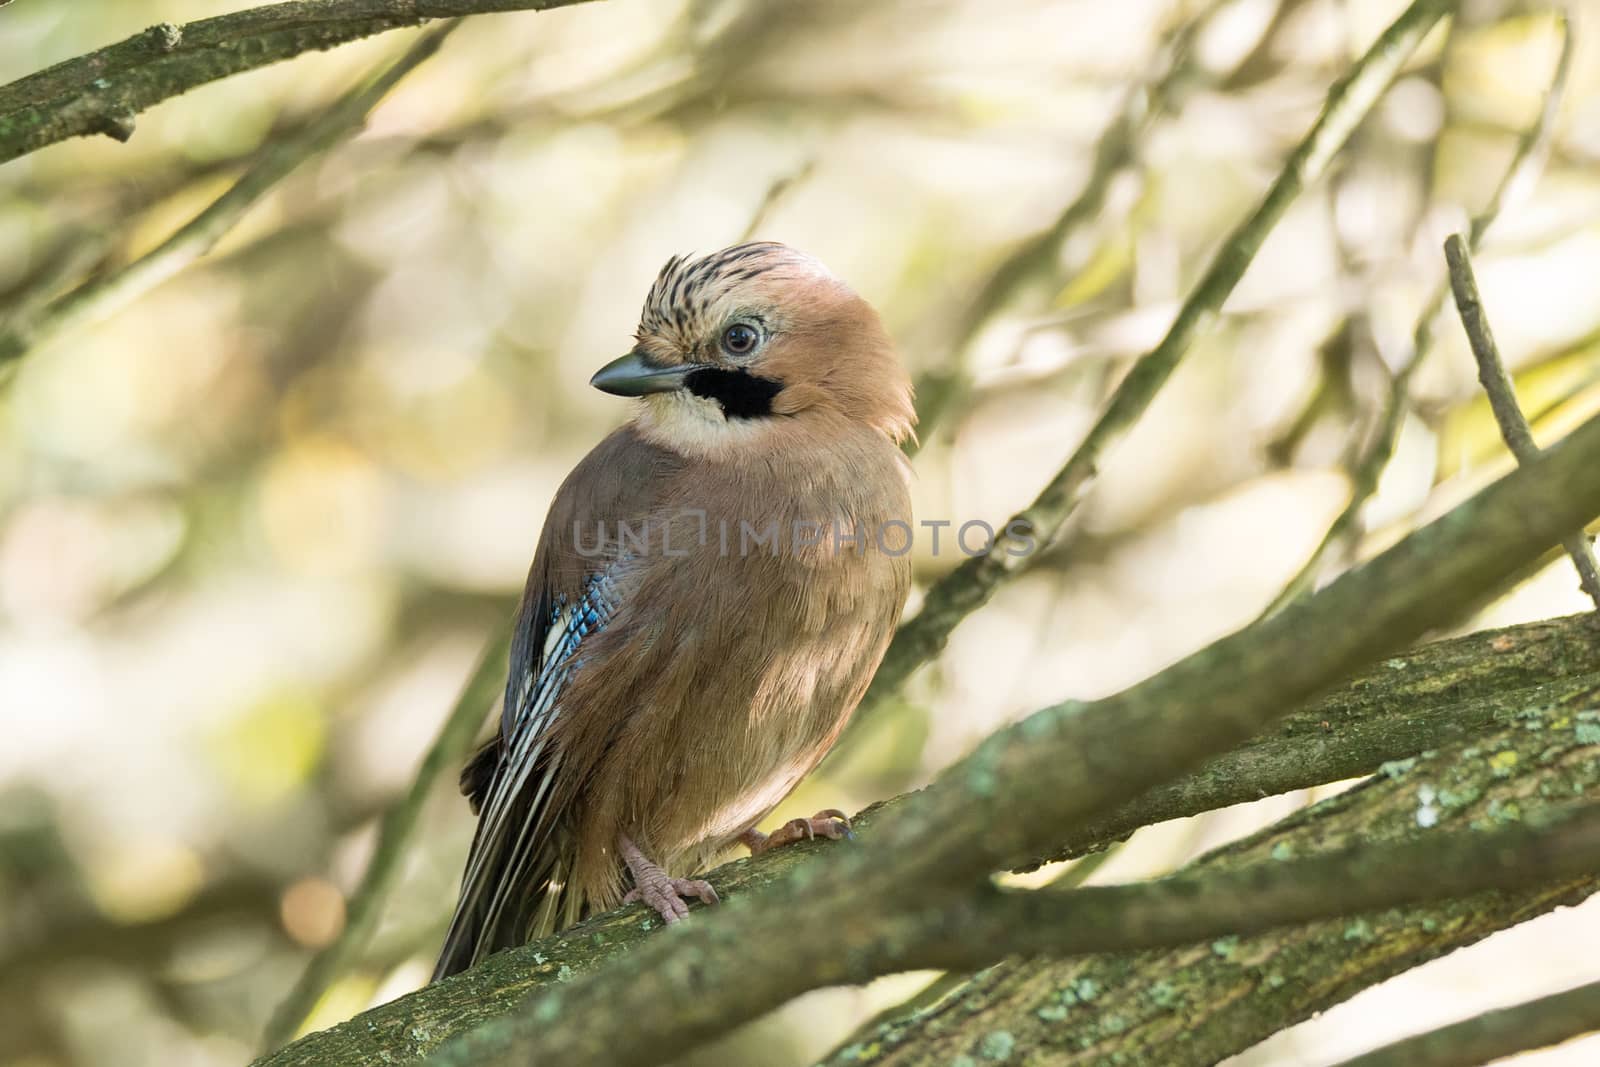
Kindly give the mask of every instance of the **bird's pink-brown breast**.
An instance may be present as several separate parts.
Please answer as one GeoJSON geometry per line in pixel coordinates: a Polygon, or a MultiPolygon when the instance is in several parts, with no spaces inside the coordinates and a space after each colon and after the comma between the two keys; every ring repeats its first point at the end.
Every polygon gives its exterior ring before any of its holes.
{"type": "Polygon", "coordinates": [[[612,850],[618,832],[628,833],[670,869],[694,869],[765,815],[827,751],[863,693],[900,615],[911,576],[896,523],[910,522],[904,459],[882,434],[858,431],[816,437],[797,425],[792,447],[732,460],[714,476],[688,468],[667,480],[651,511],[662,537],[685,556],[650,553],[619,562],[614,572],[620,609],[591,646],[564,696],[553,736],[563,755],[564,796],[553,798],[556,809],[575,812],[579,886],[601,907],[620,899],[623,875],[612,850]]]}

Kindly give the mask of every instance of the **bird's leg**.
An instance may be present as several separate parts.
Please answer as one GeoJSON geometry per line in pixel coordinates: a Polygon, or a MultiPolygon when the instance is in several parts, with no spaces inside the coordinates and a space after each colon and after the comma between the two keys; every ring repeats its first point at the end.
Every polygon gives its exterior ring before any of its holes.
{"type": "Polygon", "coordinates": [[[645,856],[629,837],[620,834],[618,840],[619,852],[633,877],[635,887],[624,896],[622,903],[626,904],[641,900],[654,909],[666,924],[672,924],[689,915],[685,897],[694,896],[707,905],[718,904],[719,899],[713,887],[706,880],[674,878],[645,856]]]}
{"type": "Polygon", "coordinates": [[[810,818],[799,818],[789,821],[769,835],[752,828],[740,835],[739,841],[750,849],[752,855],[757,855],[774,848],[813,838],[819,835],[835,840],[854,837],[850,821],[845,814],[837,809],[823,809],[810,818]]]}

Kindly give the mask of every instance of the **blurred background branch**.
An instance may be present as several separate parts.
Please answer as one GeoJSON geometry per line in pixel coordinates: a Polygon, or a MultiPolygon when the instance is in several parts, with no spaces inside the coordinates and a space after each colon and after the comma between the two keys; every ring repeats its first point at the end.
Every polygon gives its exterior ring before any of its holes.
{"type": "Polygon", "coordinates": [[[1287,160],[1258,205],[1224,240],[1207,269],[1185,298],[1159,344],[1133,363],[1083,440],[1029,506],[1006,522],[985,552],[971,557],[927,591],[920,612],[900,628],[856,717],[870,715],[874,704],[895,691],[918,668],[939,654],[954,629],[966,616],[989,601],[999,586],[1027,567],[1028,562],[1057,539],[1098,470],[1101,454],[1129,431],[1147,409],[1197,337],[1230,296],[1274,226],[1305,187],[1318,179],[1427,34],[1453,5],[1443,0],[1416,0],[1377,39],[1364,55],[1331,89],[1322,112],[1287,160]]]}
{"type": "MultiPolygon", "coordinates": [[[[1359,534],[1361,518],[1391,460],[1410,405],[1410,383],[1432,348],[1435,325],[1450,295],[1450,280],[1442,277],[1413,326],[1410,342],[1391,378],[1371,439],[1354,454],[1350,467],[1352,486],[1350,498],[1310,557],[1267,609],[1269,613],[1315,586],[1329,556],[1348,552],[1359,534]]],[[[1574,49],[1573,16],[1562,6],[1551,10],[1561,34],[1560,51],[1535,121],[1519,135],[1511,161],[1483,208],[1472,217],[1466,240],[1468,247],[1476,251],[1509,200],[1527,194],[1545,162],[1557,114],[1566,91],[1574,49]]]]}
{"type": "Polygon", "coordinates": [[[350,897],[344,926],[334,941],[315,955],[270,1018],[261,1041],[262,1052],[271,1052],[294,1037],[320,998],[363,949],[377,927],[383,907],[398,878],[406,849],[410,847],[423,807],[439,779],[457,772],[482,725],[485,708],[493,706],[506,674],[510,637],[509,628],[491,643],[421,761],[408,793],[385,813],[379,824],[376,846],[359,883],[350,897]]]}
{"type": "Polygon", "coordinates": [[[924,372],[916,385],[920,437],[930,437],[951,409],[960,409],[970,386],[970,349],[981,331],[1031,289],[1062,289],[1062,261],[1069,244],[1091,225],[1100,224],[1114,181],[1138,163],[1143,145],[1157,121],[1180,108],[1184,97],[1204,76],[1193,56],[1194,44],[1212,20],[1228,10],[1232,0],[1216,0],[1198,14],[1183,21],[1162,44],[1155,59],[1158,72],[1148,82],[1128,89],[1120,108],[1095,143],[1089,173],[1078,193],[1047,228],[1020,243],[973,293],[952,330],[949,348],[933,369],[924,372]]]}
{"type": "Polygon", "coordinates": [[[426,32],[402,57],[347,94],[295,137],[278,142],[257,157],[246,172],[226,193],[156,248],[125,267],[96,276],[40,309],[13,315],[0,336],[0,382],[4,379],[8,364],[23,357],[31,347],[79,323],[105,315],[140,296],[210,251],[253,205],[298,167],[362,129],[368,114],[398,82],[437,51],[446,36],[460,23],[453,21],[426,32]]]}

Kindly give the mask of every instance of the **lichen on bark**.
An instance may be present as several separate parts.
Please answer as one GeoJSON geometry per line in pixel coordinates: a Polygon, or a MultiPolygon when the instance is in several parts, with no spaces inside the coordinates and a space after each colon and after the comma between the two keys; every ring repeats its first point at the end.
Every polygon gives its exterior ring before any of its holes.
{"type": "MultiPolygon", "coordinates": [[[[1600,878],[1561,881],[1534,892],[1485,894],[1437,905],[1412,907],[1178,949],[1052,961],[1010,962],[991,968],[910,1018],[894,1021],[833,1054],[827,1066],[920,1067],[955,1063],[1086,1064],[1198,1067],[1215,1063],[1392,975],[1565,904],[1578,903],[1600,886],[1600,878]],[[1008,1035],[1007,1056],[997,1060],[995,1034],[1008,1035]]],[[[1555,698],[1534,689],[1497,731],[1387,766],[1360,786],[1308,808],[1255,835],[1212,852],[1192,866],[1196,874],[1363,843],[1392,842],[1437,827],[1488,829],[1575,800],[1600,796],[1600,684],[1592,680],[1555,698]]]]}
{"type": "MultiPolygon", "coordinates": [[[[1134,828],[1164,818],[1189,815],[1271,791],[1296,788],[1374,770],[1387,761],[1386,775],[1416,775],[1418,752],[1497,732],[1497,723],[1517,723],[1526,710],[1600,691],[1600,653],[1589,616],[1572,616],[1438,641],[1381,661],[1321,699],[1280,721],[1265,734],[1171,787],[1156,790],[1094,826],[1072,831],[1061,850],[1077,855],[1103,846],[1134,828]]],[[[355,1062],[384,1058],[394,1064],[419,1062],[450,1037],[514,1010],[530,993],[596,969],[662,932],[643,909],[635,905],[529,946],[492,956],[477,968],[367,1012],[355,1020],[304,1038],[263,1061],[263,1067],[355,1062]]],[[[810,856],[847,846],[818,842],[724,865],[709,876],[724,896],[733,901],[782,880],[810,856]]],[[[897,802],[875,807],[856,820],[861,838],[870,839],[878,813],[897,802]]],[[[1064,1021],[1073,1004],[1042,1003],[1043,1020],[1064,1021]]],[[[1177,1003],[1178,987],[1157,982],[1151,995],[1161,1003],[1177,1003]]],[[[1273,858],[1294,855],[1292,844],[1274,842],[1266,851],[1273,858]]],[[[985,981],[997,981],[1016,969],[1004,964],[985,981]]],[[[1092,1000],[1102,987],[1093,984],[1081,987],[1092,1000]]],[[[1591,719],[1573,720],[1587,730],[1591,719]]]]}

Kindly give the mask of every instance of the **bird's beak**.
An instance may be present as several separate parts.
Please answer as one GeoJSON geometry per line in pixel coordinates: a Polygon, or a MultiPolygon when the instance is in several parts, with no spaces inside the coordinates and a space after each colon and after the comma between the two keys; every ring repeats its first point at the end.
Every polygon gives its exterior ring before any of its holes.
{"type": "Polygon", "coordinates": [[[639,352],[634,351],[608,363],[593,375],[589,383],[594,387],[613,396],[638,397],[649,394],[673,391],[682,387],[688,375],[701,367],[697,364],[689,363],[667,366],[651,362],[639,352]]]}

